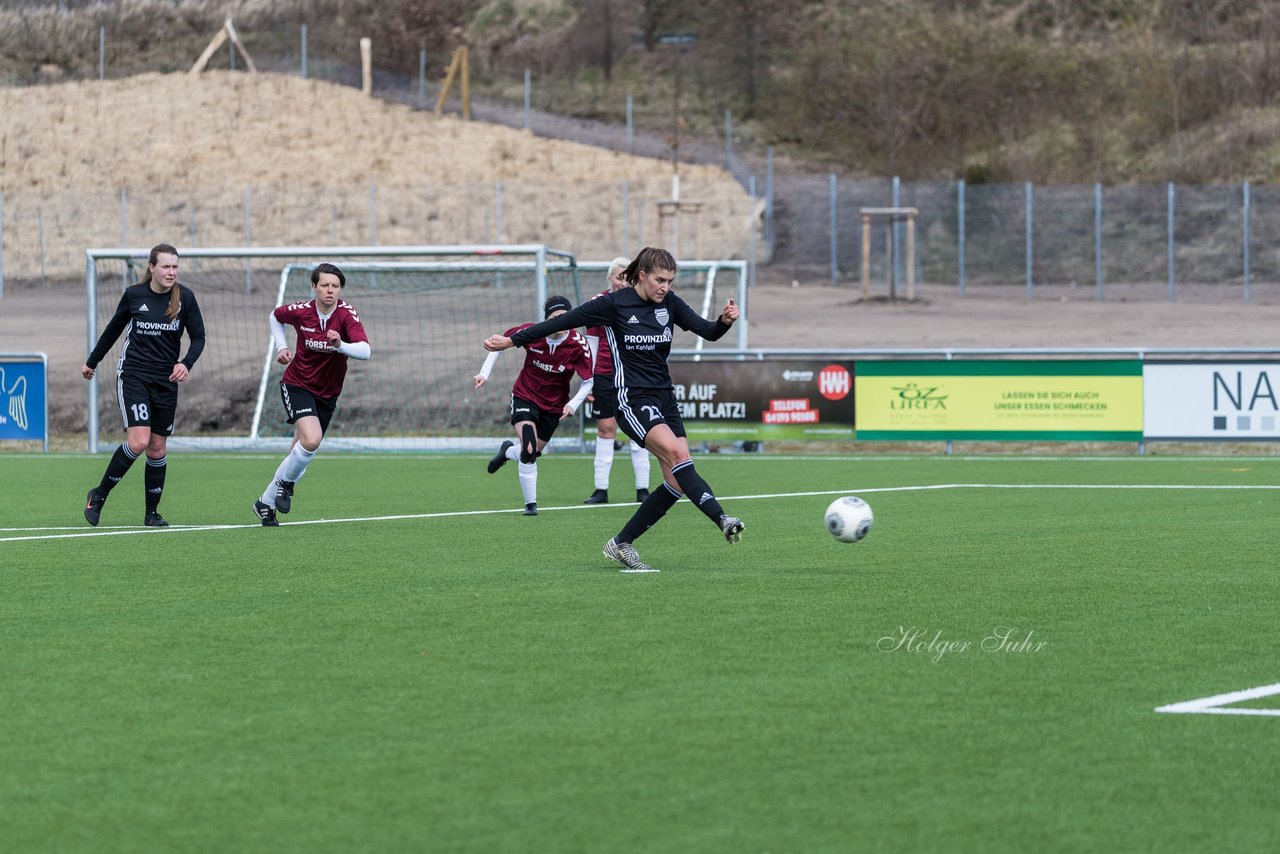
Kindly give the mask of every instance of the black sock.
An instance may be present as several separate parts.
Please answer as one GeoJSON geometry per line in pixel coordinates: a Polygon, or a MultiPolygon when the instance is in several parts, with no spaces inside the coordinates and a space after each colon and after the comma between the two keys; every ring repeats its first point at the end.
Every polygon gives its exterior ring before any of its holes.
{"type": "Polygon", "coordinates": [[[618,543],[631,543],[655,524],[678,502],[680,495],[664,482],[650,494],[624,526],[622,530],[615,538],[618,543]]]}
{"type": "Polygon", "coordinates": [[[167,468],[167,456],[157,459],[147,458],[144,481],[146,493],[145,498],[146,510],[149,514],[157,510],[163,491],[167,468]]]}
{"type": "Polygon", "coordinates": [[[97,490],[102,495],[108,494],[125,475],[137,457],[129,449],[127,443],[122,443],[116,450],[109,463],[97,490]]]}
{"type": "Polygon", "coordinates": [[[673,467],[672,472],[687,497],[709,518],[718,525],[720,519],[724,514],[723,508],[713,494],[709,485],[696,471],[693,461],[689,460],[673,467]]]}

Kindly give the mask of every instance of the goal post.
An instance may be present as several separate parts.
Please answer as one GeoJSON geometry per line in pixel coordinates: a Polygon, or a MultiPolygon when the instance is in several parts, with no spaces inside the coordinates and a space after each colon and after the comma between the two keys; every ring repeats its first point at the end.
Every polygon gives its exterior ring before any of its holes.
{"type": "MultiPolygon", "coordinates": [[[[524,358],[518,351],[503,354],[484,388],[475,391],[472,380],[484,361],[483,338],[521,323],[542,320],[542,306],[549,294],[564,294],[577,305],[607,288],[608,261],[580,262],[571,253],[537,245],[180,248],[180,281],[194,290],[206,322],[208,341],[191,379],[180,390],[177,427],[169,445],[176,450],[286,450],[293,430],[284,420],[277,387],[284,368],[276,363],[266,317],[277,305],[311,298],[310,271],[324,260],[342,267],[347,283],[341,297],[355,307],[370,336],[372,359],[350,362],[348,379],[325,445],[333,450],[392,451],[488,451],[510,431],[507,398],[524,358]]],[[[146,249],[93,249],[87,251],[87,346],[91,348],[116,307],[122,289],[142,278],[148,253],[146,249]]],[[[729,296],[747,308],[747,264],[742,261],[682,261],[675,290],[703,316],[714,317],[729,296]]],[[[121,421],[116,402],[114,370],[122,341],[106,357],[88,391],[89,451],[96,452],[119,442],[121,421]]],[[[672,356],[747,348],[747,323],[738,323],[733,334],[713,343],[676,328],[672,356]]],[[[580,450],[592,427],[583,416],[560,427],[551,451],[580,450]]]]}
{"type": "MultiPolygon", "coordinates": [[[[434,375],[420,363],[378,361],[361,367],[373,379],[343,392],[341,408],[365,411],[368,422],[380,426],[380,436],[363,436],[363,420],[332,440],[334,447],[355,446],[364,449],[463,450],[490,449],[494,437],[503,434],[505,423],[478,438],[467,428],[487,423],[493,412],[506,417],[501,405],[524,358],[514,351],[501,357],[486,387],[477,394],[470,389],[471,379],[481,362],[466,362],[476,343],[470,336],[456,341],[443,331],[436,331],[424,345],[434,353],[444,349],[443,363],[462,363],[463,374],[434,375]],[[410,386],[423,388],[427,401],[440,400],[457,391],[459,381],[467,384],[466,394],[477,397],[477,406],[489,406],[477,412],[468,405],[441,406],[428,402],[429,417],[423,426],[406,417],[412,412],[392,410],[378,404],[376,390],[402,380],[410,375],[410,386]],[[393,376],[379,376],[379,372],[394,371],[393,376]],[[428,435],[415,435],[424,428],[428,435]]],[[[480,304],[468,285],[494,286],[507,289],[537,273],[534,260],[470,260],[361,262],[343,265],[348,290],[362,288],[379,295],[428,290],[436,293],[412,301],[393,320],[380,313],[379,325],[387,329],[409,324],[426,329],[427,321],[409,315],[419,307],[458,316],[480,304]]],[[[708,318],[717,315],[726,297],[746,301],[746,264],[740,261],[681,262],[678,285],[686,301],[708,318]]],[[[275,362],[274,347],[268,336],[265,340],[261,377],[249,441],[256,447],[291,432],[275,399],[284,368],[275,362]]],[[[576,305],[606,289],[609,262],[579,262],[575,266],[580,278],[573,288],[559,288],[576,305]]],[[[281,275],[276,305],[310,298],[310,265],[287,265],[281,275]]],[[[583,437],[580,421],[562,426],[550,446],[552,451],[581,450],[583,437]]],[[[677,328],[674,348],[689,347],[698,355],[717,346],[677,328]]],[[[541,306],[552,289],[539,290],[531,319],[540,319],[541,306]]],[[[747,324],[739,324],[736,339],[738,349],[745,349],[747,324]]],[[[492,328],[500,332],[519,321],[508,320],[492,328]]],[[[363,314],[362,304],[376,298],[368,295],[353,303],[363,314]]],[[[559,269],[554,260],[548,268],[552,282],[559,269]]],[[[719,346],[734,346],[728,337],[719,346]]]]}
{"type": "MultiPolygon", "coordinates": [[[[180,248],[180,281],[194,290],[206,323],[206,347],[190,379],[180,390],[177,425],[170,448],[202,450],[287,449],[292,429],[285,423],[271,381],[281,369],[270,350],[267,314],[284,301],[311,298],[310,271],[323,260],[339,265],[348,279],[342,297],[354,306],[368,331],[373,355],[368,362],[353,361],[326,447],[368,450],[478,450],[509,431],[506,397],[521,362],[507,353],[484,388],[474,392],[471,379],[484,361],[483,338],[523,322],[541,320],[541,308],[548,294],[561,293],[578,303],[597,292],[582,283],[574,254],[539,244],[515,245],[180,248]]],[[[87,249],[86,275],[88,347],[92,347],[115,309],[121,290],[142,276],[149,250],[132,248],[87,249]]],[[[118,442],[121,420],[115,403],[114,372],[124,335],[105,358],[88,392],[88,447],[91,453],[118,442]]],[[[580,446],[580,434],[562,439],[580,446]]]]}
{"type": "MultiPolygon", "coordinates": [[[[702,292],[700,299],[695,301],[691,293],[686,299],[704,318],[718,317],[726,298],[734,298],[745,318],[748,301],[748,269],[745,261],[726,260],[713,262],[680,262],[681,272],[687,277],[692,276],[699,279],[702,292]]],[[[700,337],[685,333],[677,335],[673,343],[673,351],[684,349],[689,337],[695,354],[692,360],[699,361],[703,352],[732,346],[736,350],[746,350],[748,346],[748,322],[735,323],[735,333],[732,340],[727,336],[719,342],[709,342],[700,337]]]]}

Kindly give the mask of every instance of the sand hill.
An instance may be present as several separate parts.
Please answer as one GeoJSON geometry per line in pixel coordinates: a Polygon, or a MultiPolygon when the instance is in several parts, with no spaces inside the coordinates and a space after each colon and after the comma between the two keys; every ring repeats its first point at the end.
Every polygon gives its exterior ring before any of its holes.
{"type": "MultiPolygon", "coordinates": [[[[0,189],[6,203],[5,276],[15,280],[39,274],[42,228],[46,275],[82,276],[84,247],[120,244],[122,190],[127,200],[126,237],[132,246],[165,241],[213,246],[244,244],[246,203],[250,208],[253,245],[369,243],[374,235],[378,244],[545,243],[589,259],[610,259],[624,246],[672,242],[671,234],[659,235],[656,201],[672,196],[671,163],[540,137],[518,130],[432,114],[366,96],[351,88],[287,75],[210,72],[199,76],[146,74],[131,78],[0,90],[0,189]]],[[[702,257],[745,257],[751,206],[746,192],[725,172],[714,167],[680,164],[681,198],[704,203],[697,221],[682,224],[682,256],[692,258],[695,241],[702,257]]]]}

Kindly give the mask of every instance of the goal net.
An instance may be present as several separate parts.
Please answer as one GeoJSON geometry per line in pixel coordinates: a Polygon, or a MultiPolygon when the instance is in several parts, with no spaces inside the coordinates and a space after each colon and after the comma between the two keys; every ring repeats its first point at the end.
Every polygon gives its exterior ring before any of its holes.
{"type": "MultiPolygon", "coordinates": [[[[326,439],[326,447],[375,450],[485,450],[510,430],[507,397],[523,359],[505,353],[486,386],[475,392],[472,380],[484,361],[483,338],[524,322],[541,320],[541,307],[549,294],[564,294],[576,304],[598,292],[583,284],[574,255],[540,245],[499,246],[315,247],[180,249],[180,281],[195,291],[206,326],[206,346],[190,379],[180,388],[177,425],[169,447],[207,450],[286,449],[293,429],[285,422],[277,388],[283,368],[275,363],[266,318],[276,305],[311,298],[310,271],[323,260],[339,265],[347,278],[342,297],[356,309],[370,337],[372,359],[350,362],[345,387],[326,439]]],[[[95,249],[87,251],[88,347],[92,347],[116,308],[121,290],[145,274],[147,249],[95,249]]],[[[89,451],[120,442],[122,426],[115,388],[115,368],[125,336],[120,338],[89,386],[89,451]]],[[[581,446],[581,425],[564,425],[560,442],[581,446]]]]}

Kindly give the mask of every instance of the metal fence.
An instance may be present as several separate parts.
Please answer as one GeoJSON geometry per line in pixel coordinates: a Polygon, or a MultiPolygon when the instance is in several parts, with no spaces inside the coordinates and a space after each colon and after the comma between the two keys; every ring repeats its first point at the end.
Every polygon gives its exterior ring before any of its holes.
{"type": "MultiPolygon", "coordinates": [[[[856,284],[862,265],[861,208],[887,205],[917,208],[914,279],[924,287],[968,288],[983,285],[1008,286],[1011,294],[1032,298],[1041,286],[1088,288],[1100,300],[1116,285],[1160,286],[1161,296],[1175,302],[1183,285],[1211,285],[1231,290],[1230,298],[1249,302],[1280,284],[1280,186],[1099,186],[967,185],[962,182],[908,183],[892,180],[826,181],[825,195],[803,206],[792,203],[775,217],[779,228],[771,261],[760,235],[732,231],[682,235],[686,257],[753,259],[753,240],[760,239],[760,261],[825,277],[834,285],[856,284]]],[[[193,193],[186,199],[163,193],[131,198],[126,192],[70,191],[33,196],[0,195],[0,295],[5,279],[37,284],[79,278],[86,247],[147,243],[156,234],[190,247],[234,245],[456,243],[471,239],[489,242],[538,238],[525,223],[552,223],[563,240],[597,257],[670,239],[660,232],[654,200],[664,197],[664,187],[624,182],[585,188],[583,192],[616,201],[586,223],[546,205],[552,194],[539,184],[507,182],[450,189],[389,187],[341,188],[301,191],[250,187],[193,193]]],[[[874,291],[901,295],[907,259],[902,224],[872,229],[869,263],[874,291]]]]}
{"type": "MultiPolygon", "coordinates": [[[[1089,288],[1102,300],[1115,285],[1158,285],[1169,300],[1178,300],[1181,285],[1210,285],[1239,290],[1233,297],[1250,302],[1259,292],[1274,293],[1280,280],[1280,186],[1226,185],[1037,186],[1032,184],[967,185],[964,181],[908,183],[892,179],[840,181],[830,175],[824,189],[813,179],[807,206],[776,213],[780,226],[774,260],[812,273],[823,270],[832,284],[857,282],[862,265],[861,210],[867,207],[909,207],[918,209],[915,239],[915,281],[954,287],[963,295],[970,285],[999,285],[1032,298],[1041,286],[1089,288]],[[811,200],[826,195],[824,207],[811,200]]],[[[879,291],[899,288],[906,277],[904,226],[900,221],[891,230],[879,225],[871,230],[870,275],[879,291]]]]}

